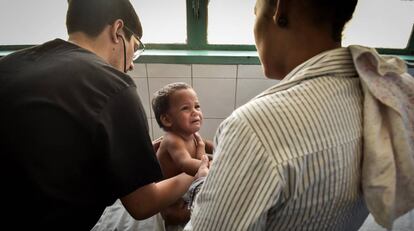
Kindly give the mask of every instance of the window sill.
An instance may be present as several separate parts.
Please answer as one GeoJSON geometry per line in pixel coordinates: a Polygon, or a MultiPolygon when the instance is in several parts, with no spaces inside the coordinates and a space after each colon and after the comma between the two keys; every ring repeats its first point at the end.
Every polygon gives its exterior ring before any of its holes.
{"type": "Polygon", "coordinates": [[[0,51],[0,57],[1,57],[5,56],[14,52],[15,51],[0,51]]]}
{"type": "MultiPolygon", "coordinates": [[[[149,63],[182,64],[254,64],[258,65],[260,62],[256,51],[220,51],[198,50],[158,50],[152,49],[150,50],[146,50],[138,59],[135,63],[149,63]]],[[[0,51],[0,57],[5,56],[14,52],[15,51],[0,51]]]]}
{"type": "MultiPolygon", "coordinates": [[[[165,50],[149,49],[151,50],[146,50],[136,62],[137,63],[154,63],[177,64],[244,64],[259,65],[260,61],[258,56],[257,51],[237,51],[215,50],[165,50]]],[[[413,67],[414,59],[414,55],[409,55],[393,54],[393,52],[379,50],[379,52],[384,54],[395,55],[404,60],[411,67],[413,67]]]]}
{"type": "Polygon", "coordinates": [[[186,64],[254,64],[259,65],[260,63],[257,52],[255,51],[221,51],[199,50],[146,50],[142,55],[136,62],[139,63],[163,63],[186,64]]]}
{"type": "MultiPolygon", "coordinates": [[[[135,63],[153,63],[176,64],[236,64],[255,65],[259,65],[260,61],[258,57],[257,51],[218,51],[212,50],[161,50],[151,49],[145,51],[139,58],[135,63]]],[[[414,62],[414,55],[396,55],[406,61],[409,66],[413,68],[414,62]]],[[[7,55],[15,51],[0,51],[0,57],[7,55]]]]}

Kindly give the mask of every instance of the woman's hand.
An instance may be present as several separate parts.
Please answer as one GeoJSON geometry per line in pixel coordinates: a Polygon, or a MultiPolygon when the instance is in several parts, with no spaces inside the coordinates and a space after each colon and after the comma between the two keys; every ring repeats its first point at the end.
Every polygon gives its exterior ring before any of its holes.
{"type": "Polygon", "coordinates": [[[202,177],[206,177],[208,175],[210,164],[209,159],[207,155],[203,155],[201,158],[201,164],[198,170],[198,171],[195,176],[195,179],[201,178],[202,177]]]}

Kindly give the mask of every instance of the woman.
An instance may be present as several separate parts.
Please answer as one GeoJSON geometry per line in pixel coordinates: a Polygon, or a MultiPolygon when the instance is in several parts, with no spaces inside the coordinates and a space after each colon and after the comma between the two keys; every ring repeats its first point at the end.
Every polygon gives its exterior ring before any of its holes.
{"type": "MultiPolygon", "coordinates": [[[[341,36],[345,23],[351,19],[357,0],[257,0],[255,10],[256,19],[254,31],[257,50],[266,76],[275,79],[282,79],[280,83],[268,89],[237,110],[219,126],[216,136],[215,160],[197,199],[190,222],[194,230],[358,230],[368,215],[368,211],[361,188],[361,178],[372,184],[364,184],[364,194],[372,195],[367,202],[373,212],[389,207],[372,208],[372,202],[384,193],[375,194],[370,192],[377,176],[363,171],[377,165],[362,164],[362,155],[376,163],[375,140],[366,133],[378,125],[372,126],[366,116],[373,114],[382,119],[381,115],[370,109],[365,111],[371,88],[370,74],[379,72],[375,69],[367,74],[362,67],[373,67],[386,61],[369,62],[378,56],[373,49],[359,47],[341,48],[341,36]]],[[[375,217],[383,220],[383,225],[390,225],[394,216],[399,214],[383,213],[375,217]]],[[[399,77],[404,71],[400,61],[396,60],[393,71],[385,72],[399,77]]],[[[404,152],[390,153],[396,156],[413,153],[409,148],[404,152]]],[[[375,94],[368,105],[377,105],[378,98],[375,94]]],[[[413,80],[403,80],[409,82],[409,89],[414,90],[413,80]]],[[[404,132],[410,132],[410,127],[403,127],[404,132]]],[[[378,201],[378,205],[383,205],[384,201],[378,201]]],[[[394,194],[396,189],[390,189],[394,194]]]]}

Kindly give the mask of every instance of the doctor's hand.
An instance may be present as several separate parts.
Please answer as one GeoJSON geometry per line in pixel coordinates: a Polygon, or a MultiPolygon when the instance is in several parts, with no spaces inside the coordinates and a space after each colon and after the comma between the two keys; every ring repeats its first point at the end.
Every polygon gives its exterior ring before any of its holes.
{"type": "Polygon", "coordinates": [[[156,139],[157,140],[152,141],[152,143],[154,150],[155,154],[157,152],[160,146],[162,139],[163,141],[163,136],[160,137],[156,139]]]}

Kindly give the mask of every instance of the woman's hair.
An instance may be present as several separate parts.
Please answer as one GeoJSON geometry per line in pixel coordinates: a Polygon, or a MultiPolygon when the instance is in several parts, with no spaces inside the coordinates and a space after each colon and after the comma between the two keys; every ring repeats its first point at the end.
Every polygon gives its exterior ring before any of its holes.
{"type": "Polygon", "coordinates": [[[164,113],[165,115],[169,109],[170,105],[170,98],[172,94],[179,90],[186,89],[191,89],[193,88],[189,85],[183,82],[177,82],[175,83],[170,83],[163,87],[159,90],[154,93],[154,97],[152,100],[152,106],[155,116],[157,122],[160,127],[164,129],[164,127],[161,121],[161,117],[164,113]]]}
{"type": "Polygon", "coordinates": [[[323,24],[327,23],[331,24],[332,38],[336,41],[341,41],[342,37],[342,32],[346,23],[351,19],[356,6],[358,0],[299,0],[302,4],[305,10],[309,12],[312,20],[317,24],[323,24]]]}
{"type": "MultiPolygon", "coordinates": [[[[120,19],[124,20],[124,25],[126,26],[139,36],[142,37],[142,29],[140,21],[132,5],[129,0],[68,0],[68,9],[66,17],[66,23],[68,34],[75,32],[82,32],[91,37],[95,37],[99,35],[107,25],[112,24],[115,20],[120,19]]],[[[124,30],[127,38],[130,39],[132,35],[128,30],[124,30]]]]}

